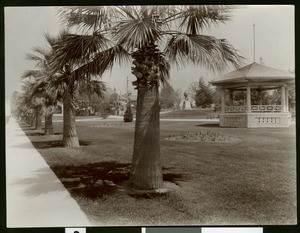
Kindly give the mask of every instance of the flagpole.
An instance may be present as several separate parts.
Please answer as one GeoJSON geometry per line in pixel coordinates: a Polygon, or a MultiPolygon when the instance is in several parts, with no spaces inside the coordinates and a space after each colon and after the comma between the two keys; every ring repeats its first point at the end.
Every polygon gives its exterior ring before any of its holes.
{"type": "Polygon", "coordinates": [[[254,49],[253,47],[254,51],[254,59],[253,59],[255,63],[256,59],[255,52],[255,24],[253,24],[253,37],[254,49]]]}

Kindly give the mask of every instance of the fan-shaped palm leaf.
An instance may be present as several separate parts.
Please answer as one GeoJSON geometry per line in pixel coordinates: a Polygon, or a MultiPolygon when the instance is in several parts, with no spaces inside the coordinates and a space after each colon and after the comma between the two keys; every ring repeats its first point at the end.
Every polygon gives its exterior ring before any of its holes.
{"type": "Polygon", "coordinates": [[[88,7],[84,6],[86,7],[67,7],[61,8],[58,10],[58,14],[61,19],[62,23],[63,23],[70,27],[75,26],[80,26],[78,27],[85,30],[94,29],[101,29],[99,28],[110,26],[110,16],[113,12],[111,7],[103,6],[92,6],[88,7]]]}
{"type": "Polygon", "coordinates": [[[106,89],[106,86],[104,82],[97,80],[86,80],[82,79],[78,82],[79,86],[78,90],[81,95],[88,95],[89,97],[94,94],[97,94],[98,97],[103,98],[103,95],[106,89]]]}
{"type": "Polygon", "coordinates": [[[184,64],[189,61],[197,65],[200,65],[214,71],[219,71],[223,69],[226,65],[232,64],[238,68],[243,58],[239,55],[235,49],[225,40],[219,40],[214,37],[210,36],[196,35],[178,34],[180,35],[174,35],[169,41],[166,47],[166,54],[170,60],[176,63],[177,65],[184,64]]]}
{"type": "MultiPolygon", "coordinates": [[[[58,39],[57,37],[52,36],[48,33],[44,33],[44,36],[50,46],[52,47],[57,43],[58,39]]],[[[64,34],[66,34],[65,32],[64,34]]]]}
{"type": "Polygon", "coordinates": [[[122,46],[118,45],[102,52],[96,54],[93,59],[89,62],[81,66],[75,70],[72,73],[75,80],[79,80],[80,79],[88,76],[99,75],[101,76],[105,71],[111,68],[115,61],[123,62],[127,62],[129,61],[131,57],[130,56],[126,50],[124,50],[122,46]]]}
{"type": "Polygon", "coordinates": [[[84,35],[66,34],[62,34],[59,39],[57,43],[53,47],[54,51],[53,52],[53,56],[51,62],[53,66],[60,67],[70,62],[85,62],[89,60],[94,53],[102,51],[106,49],[109,41],[103,36],[97,33],[92,34],[94,35],[84,35]]]}
{"type": "Polygon", "coordinates": [[[198,34],[205,28],[209,28],[211,24],[217,24],[221,22],[224,23],[224,22],[229,20],[231,15],[230,16],[229,9],[233,8],[232,7],[219,5],[199,5],[195,6],[191,5],[189,6],[184,6],[180,8],[180,14],[177,18],[181,21],[180,24],[179,28],[184,30],[185,33],[190,34],[198,34]]]}
{"type": "Polygon", "coordinates": [[[33,77],[40,77],[45,75],[45,73],[41,70],[28,70],[26,71],[25,71],[21,77],[23,79],[33,77]]]}
{"type": "MultiPolygon", "coordinates": [[[[127,49],[132,50],[146,45],[147,43],[156,41],[160,39],[160,29],[161,31],[160,23],[156,21],[156,18],[151,15],[146,14],[146,9],[141,8],[139,13],[134,13],[139,16],[132,15],[133,18],[121,21],[116,24],[114,32],[114,37],[117,42],[121,44],[127,49]]],[[[128,15],[127,11],[124,12],[128,15]]],[[[134,9],[136,8],[131,8],[134,9]]]]}

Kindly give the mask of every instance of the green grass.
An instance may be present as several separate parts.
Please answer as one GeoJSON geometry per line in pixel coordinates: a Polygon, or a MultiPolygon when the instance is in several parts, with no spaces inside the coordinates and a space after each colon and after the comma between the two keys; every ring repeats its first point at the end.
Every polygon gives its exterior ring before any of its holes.
{"type": "Polygon", "coordinates": [[[178,187],[171,192],[161,195],[132,195],[124,189],[128,176],[133,148],[134,123],[113,122],[109,127],[102,127],[101,122],[77,122],[78,133],[82,146],[78,148],[63,148],[61,142],[62,123],[55,123],[54,130],[59,134],[52,136],[37,135],[35,131],[25,130],[30,139],[85,213],[98,225],[187,225],[245,224],[265,225],[272,224],[292,224],[296,222],[296,153],[295,130],[293,126],[287,129],[246,129],[220,128],[215,125],[200,125],[196,122],[161,122],[161,149],[164,177],[165,181],[173,182],[178,187]],[[184,132],[196,132],[201,131],[214,131],[240,139],[232,142],[181,142],[165,140],[169,135],[184,132]]]}

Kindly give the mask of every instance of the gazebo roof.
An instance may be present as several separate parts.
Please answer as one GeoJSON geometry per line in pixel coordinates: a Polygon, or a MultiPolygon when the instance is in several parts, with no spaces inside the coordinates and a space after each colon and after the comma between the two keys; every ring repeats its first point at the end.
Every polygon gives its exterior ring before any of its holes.
{"type": "Polygon", "coordinates": [[[246,83],[249,81],[262,81],[266,82],[270,81],[274,82],[275,81],[290,81],[294,80],[295,76],[295,75],[286,71],[279,70],[262,65],[255,62],[252,63],[227,74],[220,79],[219,80],[215,80],[210,82],[211,84],[216,85],[234,83],[246,83]]]}

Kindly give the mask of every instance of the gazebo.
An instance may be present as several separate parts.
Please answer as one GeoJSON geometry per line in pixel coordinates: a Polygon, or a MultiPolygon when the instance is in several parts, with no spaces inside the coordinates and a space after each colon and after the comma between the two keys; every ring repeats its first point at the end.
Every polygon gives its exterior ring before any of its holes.
{"type": "Polygon", "coordinates": [[[275,69],[254,62],[248,65],[229,73],[219,80],[211,81],[210,83],[215,86],[220,87],[221,91],[221,111],[219,115],[220,123],[220,127],[256,128],[263,127],[289,127],[291,124],[291,114],[289,109],[287,86],[295,84],[295,75],[288,72],[275,69]],[[271,105],[263,105],[263,91],[268,90],[274,90],[279,89],[281,93],[281,101],[280,105],[273,104],[271,105]],[[233,99],[233,93],[236,91],[242,91],[246,92],[244,104],[234,104],[233,99]],[[255,91],[260,96],[258,104],[251,103],[251,93],[255,91]],[[228,98],[230,103],[226,106],[225,101],[225,92],[229,93],[228,98]]]}

